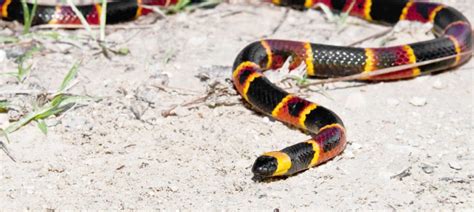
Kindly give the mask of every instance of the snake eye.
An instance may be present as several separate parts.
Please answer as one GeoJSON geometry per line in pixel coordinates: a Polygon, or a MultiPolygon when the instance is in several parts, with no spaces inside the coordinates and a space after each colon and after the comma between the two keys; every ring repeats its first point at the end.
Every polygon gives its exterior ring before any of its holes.
{"type": "Polygon", "coordinates": [[[269,156],[261,156],[257,158],[252,168],[252,171],[255,176],[262,177],[269,177],[273,175],[277,169],[278,164],[276,158],[269,156]]]}

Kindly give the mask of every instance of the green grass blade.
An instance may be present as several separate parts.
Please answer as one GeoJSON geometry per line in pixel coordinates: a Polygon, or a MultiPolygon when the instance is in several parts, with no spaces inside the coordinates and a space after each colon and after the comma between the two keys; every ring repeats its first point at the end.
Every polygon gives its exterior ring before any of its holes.
{"type": "Polygon", "coordinates": [[[34,0],[33,5],[32,12],[31,10],[30,16],[28,21],[29,21],[28,23],[31,28],[31,25],[35,17],[37,9],[38,3],[37,5],[37,0],[34,0]]]}
{"type": "Polygon", "coordinates": [[[43,120],[37,120],[37,125],[39,129],[40,129],[43,134],[47,135],[48,131],[48,128],[46,122],[43,120]]]}
{"type": "Polygon", "coordinates": [[[334,22],[336,18],[335,18],[334,14],[331,9],[327,6],[323,4],[320,4],[319,7],[323,12],[326,16],[327,18],[330,22],[334,22]]]}
{"type": "Polygon", "coordinates": [[[3,73],[0,73],[0,76],[4,76],[13,77],[17,78],[18,76],[18,72],[7,72],[3,73]]]}
{"type": "Polygon", "coordinates": [[[18,121],[8,126],[4,131],[9,134],[16,131],[32,121],[42,120],[54,115],[58,115],[66,111],[72,107],[76,104],[83,104],[90,101],[95,99],[89,97],[73,96],[58,95],[49,103],[33,112],[29,113],[18,121]]]}
{"type": "Polygon", "coordinates": [[[75,14],[79,19],[82,25],[93,39],[97,38],[96,37],[92,32],[92,30],[89,24],[82,13],[81,13],[72,1],[73,0],[67,0],[68,5],[69,5],[75,14]]]}
{"type": "Polygon", "coordinates": [[[32,9],[30,12],[29,8],[28,3],[24,0],[21,1],[22,4],[24,24],[23,30],[23,34],[28,34],[30,30],[31,26],[35,16],[37,8],[37,0],[34,0],[32,9]]]}
{"type": "Polygon", "coordinates": [[[22,118],[20,120],[9,125],[4,131],[9,134],[16,131],[23,126],[27,124],[31,121],[34,120],[35,116],[37,116],[38,113],[41,113],[45,111],[37,111],[39,112],[34,112],[29,114],[22,118]]]}
{"type": "Polygon", "coordinates": [[[32,57],[34,53],[38,52],[40,49],[40,47],[34,46],[33,48],[29,50],[24,54],[20,57],[18,59],[18,68],[16,76],[19,82],[23,82],[28,76],[31,70],[32,66],[33,65],[28,65],[26,68],[25,65],[26,61],[32,57]]]}
{"type": "Polygon", "coordinates": [[[0,112],[2,113],[8,111],[9,107],[10,103],[9,105],[8,101],[4,100],[0,100],[0,112]]]}
{"type": "MultiPolygon", "coordinates": [[[[2,149],[7,156],[13,161],[16,162],[15,158],[13,156],[9,151],[6,145],[1,140],[0,143],[0,149],[2,149]]],[[[10,142],[7,132],[6,134],[1,128],[0,130],[0,135],[3,135],[7,141],[9,144],[10,142]]]]}
{"type": "Polygon", "coordinates": [[[18,37],[6,36],[1,36],[0,34],[0,43],[15,43],[19,42],[20,39],[16,38],[18,37]]]}
{"type": "Polygon", "coordinates": [[[17,79],[19,82],[24,82],[24,81],[28,76],[30,73],[32,66],[31,64],[26,67],[24,67],[24,63],[20,63],[22,64],[19,64],[18,68],[17,79]]]}
{"type": "Polygon", "coordinates": [[[68,87],[71,82],[76,76],[78,72],[81,61],[77,62],[76,62],[71,69],[70,69],[65,77],[62,82],[59,88],[57,93],[61,93],[64,92],[67,87],[68,87]]]}
{"type": "Polygon", "coordinates": [[[172,13],[176,13],[185,9],[191,2],[191,0],[180,0],[182,1],[178,1],[178,3],[174,5],[169,7],[168,11],[172,13]]]}
{"type": "Polygon", "coordinates": [[[31,27],[27,25],[28,21],[30,18],[30,13],[28,5],[29,4],[25,1],[23,0],[21,1],[23,13],[23,21],[24,23],[23,34],[27,34],[29,31],[29,27],[31,27]]]}
{"type": "Polygon", "coordinates": [[[107,10],[107,0],[102,0],[102,11],[100,19],[100,41],[104,43],[105,43],[105,32],[106,20],[107,14],[106,16],[107,10]]]}

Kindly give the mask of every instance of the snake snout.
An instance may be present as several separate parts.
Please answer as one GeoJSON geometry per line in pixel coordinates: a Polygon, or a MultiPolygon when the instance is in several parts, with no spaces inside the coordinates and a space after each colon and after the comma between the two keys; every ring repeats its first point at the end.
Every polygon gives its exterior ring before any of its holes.
{"type": "Polygon", "coordinates": [[[252,168],[252,171],[255,176],[262,177],[269,177],[273,175],[277,169],[278,165],[277,159],[273,157],[269,156],[261,156],[256,159],[256,160],[252,168]]]}

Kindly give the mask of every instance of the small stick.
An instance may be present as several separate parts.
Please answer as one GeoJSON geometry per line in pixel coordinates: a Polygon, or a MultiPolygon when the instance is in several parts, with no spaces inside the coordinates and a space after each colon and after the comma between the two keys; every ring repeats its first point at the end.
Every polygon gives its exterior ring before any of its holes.
{"type": "MultiPolygon", "coordinates": [[[[285,13],[284,13],[282,18],[281,18],[276,26],[275,28],[274,26],[274,28],[269,36],[271,36],[275,34],[281,27],[287,18],[289,14],[289,11],[291,11],[287,8],[286,7],[285,13]]],[[[267,35],[266,37],[268,37],[267,35]]]]}
{"type": "Polygon", "coordinates": [[[169,109],[162,111],[162,116],[165,117],[172,115],[172,111],[178,107],[179,106],[186,107],[200,103],[205,102],[210,96],[218,91],[220,91],[222,90],[215,87],[218,83],[216,84],[212,84],[211,86],[211,90],[210,90],[204,95],[198,97],[187,102],[177,105],[176,104],[171,106],[169,109]]]}
{"type": "Polygon", "coordinates": [[[14,162],[16,162],[16,161],[9,151],[5,144],[1,141],[0,142],[0,147],[9,158],[14,162]]]}
{"type": "Polygon", "coordinates": [[[174,114],[172,114],[172,113],[174,109],[175,109],[179,106],[185,107],[200,103],[204,102],[211,94],[212,93],[208,93],[208,94],[198,97],[192,100],[178,105],[176,104],[172,105],[169,109],[163,110],[161,114],[163,117],[167,117],[174,114]]]}

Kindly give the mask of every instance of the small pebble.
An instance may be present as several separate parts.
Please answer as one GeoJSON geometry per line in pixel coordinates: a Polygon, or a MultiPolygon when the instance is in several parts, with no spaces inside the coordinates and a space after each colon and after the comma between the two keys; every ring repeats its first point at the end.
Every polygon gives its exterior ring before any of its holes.
{"type": "Polygon", "coordinates": [[[178,188],[175,186],[174,186],[171,185],[167,187],[171,190],[169,191],[176,192],[178,191],[178,188]]]}
{"type": "Polygon", "coordinates": [[[428,103],[427,102],[426,98],[420,97],[412,97],[414,98],[410,99],[409,103],[413,105],[413,106],[420,107],[424,106],[428,103]]]}
{"type": "Polygon", "coordinates": [[[28,189],[26,190],[27,194],[33,194],[35,192],[31,189],[28,189]]]}
{"type": "Polygon", "coordinates": [[[432,84],[433,88],[440,90],[446,88],[446,86],[441,80],[437,79],[433,84],[433,86],[432,84]]]}
{"type": "Polygon", "coordinates": [[[455,170],[462,170],[462,168],[459,163],[453,161],[448,163],[449,167],[455,170]]]}
{"type": "Polygon", "coordinates": [[[434,171],[434,166],[423,163],[421,166],[422,169],[424,173],[428,174],[432,174],[434,171]]]}

